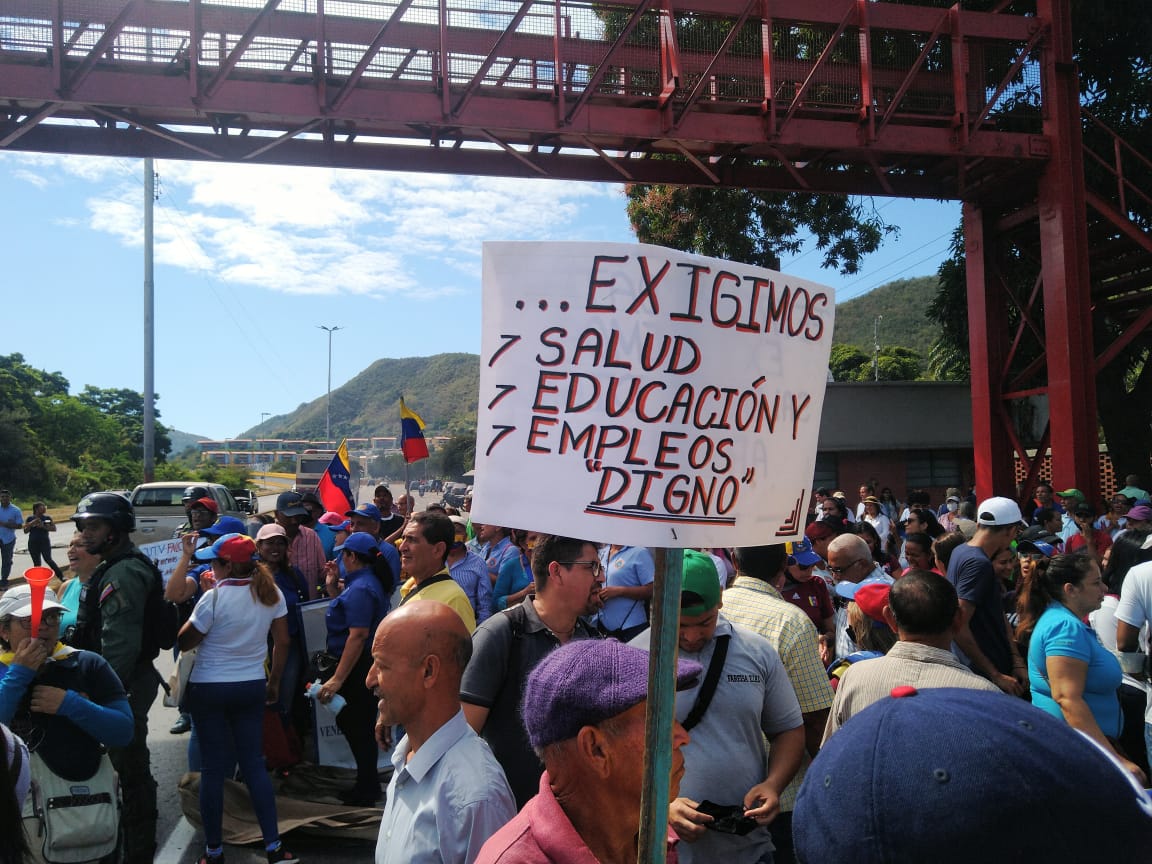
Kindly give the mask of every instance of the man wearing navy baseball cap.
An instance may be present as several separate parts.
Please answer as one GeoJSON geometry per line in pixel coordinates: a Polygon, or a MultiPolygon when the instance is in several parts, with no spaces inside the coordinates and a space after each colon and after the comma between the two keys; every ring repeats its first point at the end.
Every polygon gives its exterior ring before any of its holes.
{"type": "MultiPolygon", "coordinates": [[[[545,765],[537,795],[529,800],[517,815],[486,842],[475,864],[506,862],[557,862],[596,861],[605,864],[628,864],[636,861],[641,807],[649,653],[614,640],[579,640],[562,645],[538,663],[525,684],[521,715],[529,742],[545,765]]],[[[673,724],[670,797],[676,797],[685,767],[681,749],[690,739],[680,723],[673,724]]],[[[698,680],[702,667],[683,659],[677,663],[677,690],[688,688],[698,680]]],[[[715,568],[708,559],[712,582],[718,585],[715,568]]]]}
{"type": "Polygon", "coordinates": [[[794,817],[795,847],[800,864],[847,862],[859,864],[1020,864],[1025,861],[1052,864],[1148,860],[1152,842],[1152,799],[1110,754],[1078,730],[1021,700],[996,693],[954,688],[919,689],[904,685],[856,715],[828,740],[809,770],[798,797],[794,817]]]}

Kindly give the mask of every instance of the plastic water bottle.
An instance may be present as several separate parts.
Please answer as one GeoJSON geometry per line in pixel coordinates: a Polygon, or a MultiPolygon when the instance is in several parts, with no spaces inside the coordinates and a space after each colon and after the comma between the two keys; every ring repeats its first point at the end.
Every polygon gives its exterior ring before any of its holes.
{"type": "MultiPolygon", "coordinates": [[[[334,716],[339,714],[342,709],[346,706],[346,698],[337,693],[332,698],[324,707],[328,709],[334,716]]],[[[315,700],[317,694],[322,686],[320,680],[317,679],[306,686],[305,691],[307,698],[315,700]]]]}

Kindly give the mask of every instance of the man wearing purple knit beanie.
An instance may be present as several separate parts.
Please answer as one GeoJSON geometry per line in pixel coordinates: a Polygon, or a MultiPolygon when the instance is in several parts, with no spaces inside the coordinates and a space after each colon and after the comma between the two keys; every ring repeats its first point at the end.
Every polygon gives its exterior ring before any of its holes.
{"type": "MultiPolygon", "coordinates": [[[[568,643],[547,656],[532,672],[525,687],[521,714],[530,743],[545,765],[538,792],[517,816],[488,840],[475,864],[573,864],[595,860],[604,864],[632,864],[636,861],[642,789],[648,666],[648,652],[611,640],[588,640],[568,643]]],[[[678,722],[673,727],[673,769],[669,780],[671,797],[675,799],[684,770],[680,748],[690,740],[687,733],[678,722]]],[[[693,687],[702,670],[698,663],[678,661],[677,690],[693,687]]],[[[669,832],[668,863],[676,862],[675,835],[669,832]]]]}

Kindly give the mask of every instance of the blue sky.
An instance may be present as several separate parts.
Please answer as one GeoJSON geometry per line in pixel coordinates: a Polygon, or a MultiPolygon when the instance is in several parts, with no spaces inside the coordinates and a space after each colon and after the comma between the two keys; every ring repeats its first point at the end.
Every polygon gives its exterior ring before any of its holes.
{"type": "MultiPolygon", "coordinates": [[[[346,327],[333,337],[332,382],[334,389],[380,358],[480,351],[480,248],[484,240],[580,240],[633,241],[621,186],[564,182],[157,161],[160,196],[155,209],[156,386],[162,422],[186,432],[224,439],[260,423],[261,413],[283,414],[325,393],[328,336],[319,325],[346,327]]],[[[0,155],[0,235],[4,252],[0,304],[0,353],[20,352],[36,368],[62,372],[77,393],[85,385],[142,389],[143,169],[142,160],[5,153],[0,155]]],[[[902,230],[849,278],[819,267],[821,255],[810,247],[782,263],[783,271],[830,285],[841,302],[897,278],[931,274],[945,255],[960,212],[958,203],[876,199],[869,203],[902,230]]]]}

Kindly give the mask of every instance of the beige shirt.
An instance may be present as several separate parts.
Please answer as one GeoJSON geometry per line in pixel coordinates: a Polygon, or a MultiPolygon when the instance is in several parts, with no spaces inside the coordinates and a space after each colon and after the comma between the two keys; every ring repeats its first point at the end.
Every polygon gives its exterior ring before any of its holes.
{"type": "Polygon", "coordinates": [[[844,674],[837,689],[829,715],[822,744],[851,717],[890,694],[892,689],[899,686],[911,686],[919,689],[953,687],[999,692],[998,688],[988,680],[974,673],[958,661],[952,652],[918,643],[900,641],[883,657],[860,661],[852,665],[844,674]]]}

